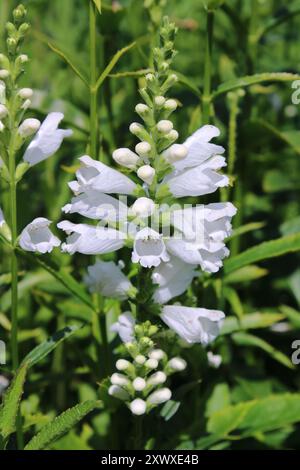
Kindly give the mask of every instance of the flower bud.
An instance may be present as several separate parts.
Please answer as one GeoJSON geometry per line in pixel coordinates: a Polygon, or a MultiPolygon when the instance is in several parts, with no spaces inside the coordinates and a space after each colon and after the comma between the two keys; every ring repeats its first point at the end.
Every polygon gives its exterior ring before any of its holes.
{"type": "Polygon", "coordinates": [[[155,170],[149,165],[146,165],[142,166],[138,169],[137,174],[140,179],[149,185],[151,185],[155,176],[155,170]]]}
{"type": "Polygon", "coordinates": [[[1,69],[0,72],[0,79],[3,79],[4,80],[9,77],[10,73],[7,69],[1,69]]]}
{"type": "Polygon", "coordinates": [[[148,73],[148,75],[147,73],[145,77],[147,81],[148,82],[153,82],[155,78],[154,74],[150,73],[148,73]]]}
{"type": "Polygon", "coordinates": [[[111,377],[111,383],[114,385],[125,386],[129,384],[129,380],[125,375],[117,373],[114,373],[111,377]]]}
{"type": "Polygon", "coordinates": [[[39,129],[41,124],[39,120],[31,118],[30,119],[26,119],[19,127],[19,135],[24,138],[31,136],[36,133],[39,129]]]}
{"type": "Polygon", "coordinates": [[[165,97],[163,96],[156,96],[154,100],[156,105],[159,107],[161,107],[165,105],[166,101],[165,97]]]}
{"type": "Polygon", "coordinates": [[[121,148],[116,150],[115,150],[112,155],[114,160],[119,164],[123,166],[128,168],[133,169],[135,168],[139,160],[139,159],[138,155],[137,155],[129,149],[127,148],[121,148]]]}
{"type": "Polygon", "coordinates": [[[136,377],[132,383],[133,387],[135,391],[142,391],[144,390],[146,386],[146,382],[143,378],[139,377],[136,377]]]}
{"type": "Polygon", "coordinates": [[[135,122],[130,125],[129,129],[132,134],[136,136],[142,141],[147,141],[149,138],[149,136],[144,126],[138,123],[135,122]]]}
{"type": "Polygon", "coordinates": [[[210,350],[207,354],[208,363],[210,367],[212,367],[216,369],[219,368],[222,363],[222,356],[217,354],[213,354],[210,350]]]}
{"type": "Polygon", "coordinates": [[[24,100],[29,99],[33,96],[33,90],[30,88],[22,88],[24,89],[20,89],[18,93],[19,97],[24,100]]]}
{"type": "Polygon", "coordinates": [[[26,110],[30,108],[31,104],[31,100],[30,99],[26,99],[28,100],[25,100],[21,107],[23,110],[26,110]]]}
{"type": "Polygon", "coordinates": [[[129,407],[131,411],[134,415],[141,415],[145,414],[147,406],[145,401],[141,399],[137,398],[130,403],[129,407]]]}
{"type": "Polygon", "coordinates": [[[17,40],[15,38],[11,37],[8,37],[6,43],[7,41],[7,44],[8,50],[10,54],[14,54],[16,50],[17,44],[17,40]]]}
{"type": "Polygon", "coordinates": [[[27,23],[23,23],[19,28],[19,30],[18,30],[20,35],[23,36],[29,31],[30,27],[31,26],[27,23]]]}
{"type": "Polygon", "coordinates": [[[158,405],[166,402],[169,401],[172,395],[171,390],[167,388],[163,388],[154,392],[148,397],[147,402],[148,403],[152,405],[158,405]]]}
{"type": "Polygon", "coordinates": [[[0,105],[0,119],[4,119],[8,114],[8,110],[5,105],[1,104],[0,105]]]}
{"type": "Polygon", "coordinates": [[[155,202],[151,199],[146,197],[142,197],[137,199],[131,208],[132,213],[136,216],[139,217],[148,217],[152,215],[155,209],[155,202]]]}
{"type": "Polygon", "coordinates": [[[174,371],[182,371],[186,369],[187,365],[186,361],[183,359],[179,357],[173,357],[168,363],[168,367],[172,369],[174,371]]]}
{"type": "Polygon", "coordinates": [[[181,144],[174,144],[166,150],[163,154],[164,157],[167,162],[172,163],[182,160],[186,158],[188,154],[188,150],[186,146],[181,144]]]}
{"type": "Polygon", "coordinates": [[[18,7],[13,10],[13,16],[14,20],[18,22],[19,21],[23,20],[27,14],[27,11],[25,7],[21,4],[18,7]]]}
{"type": "Polygon", "coordinates": [[[146,367],[150,369],[156,369],[158,366],[158,361],[155,359],[148,359],[145,364],[146,367]]]}
{"type": "Polygon", "coordinates": [[[123,371],[129,368],[131,364],[129,361],[123,359],[119,359],[116,363],[116,367],[119,371],[123,371]]]}
{"type": "Polygon", "coordinates": [[[108,393],[109,395],[119,399],[125,401],[129,400],[130,396],[128,392],[121,387],[117,385],[111,385],[109,388],[108,393]]]}
{"type": "Polygon", "coordinates": [[[149,356],[150,359],[156,359],[157,361],[162,360],[165,356],[165,352],[163,350],[159,349],[155,349],[151,351],[148,356],[149,356]]]}
{"type": "Polygon", "coordinates": [[[162,86],[161,89],[162,92],[164,93],[172,87],[178,80],[178,78],[176,74],[171,74],[166,80],[162,86]]]}
{"type": "Polygon", "coordinates": [[[147,381],[147,386],[156,386],[165,383],[167,379],[167,377],[165,373],[161,371],[158,371],[150,376],[147,381]]]}
{"type": "Polygon", "coordinates": [[[164,107],[164,108],[168,111],[172,112],[176,110],[178,106],[177,101],[173,99],[169,99],[165,102],[164,107]]]}
{"type": "Polygon", "coordinates": [[[143,365],[146,361],[146,357],[142,355],[137,355],[135,358],[135,362],[140,365],[143,365]]]}
{"type": "Polygon", "coordinates": [[[177,131],[173,129],[166,137],[170,142],[174,142],[178,139],[179,135],[177,131]]]}
{"type": "Polygon", "coordinates": [[[17,61],[21,63],[22,64],[27,63],[29,59],[27,55],[25,54],[21,54],[17,59],[17,61]]]}
{"type": "Polygon", "coordinates": [[[142,103],[140,103],[136,105],[135,110],[140,116],[144,116],[148,114],[150,110],[150,108],[146,105],[142,103]]]}
{"type": "Polygon", "coordinates": [[[148,142],[144,141],[142,141],[136,145],[135,150],[140,156],[147,156],[151,151],[151,146],[148,142]]]}
{"type": "Polygon", "coordinates": [[[158,131],[163,134],[169,134],[173,129],[173,124],[171,121],[167,120],[162,120],[158,122],[157,127],[158,131]]]}

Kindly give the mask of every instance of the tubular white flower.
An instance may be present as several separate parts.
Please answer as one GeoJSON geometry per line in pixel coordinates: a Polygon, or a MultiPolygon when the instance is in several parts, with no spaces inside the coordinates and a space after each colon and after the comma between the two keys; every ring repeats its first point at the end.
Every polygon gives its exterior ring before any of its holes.
{"type": "Polygon", "coordinates": [[[111,385],[108,390],[108,394],[123,401],[128,401],[130,397],[129,393],[121,387],[118,385],[111,385]]]}
{"type": "Polygon", "coordinates": [[[152,281],[159,286],[156,290],[153,297],[154,301],[160,304],[164,304],[174,297],[181,295],[188,287],[192,281],[197,275],[196,270],[195,272],[196,267],[183,261],[178,258],[173,256],[169,262],[161,264],[153,271],[152,277],[152,281]]]}
{"type": "Polygon", "coordinates": [[[166,382],[167,378],[166,374],[164,372],[160,371],[158,371],[150,376],[147,381],[147,386],[155,386],[160,385],[166,382]]]}
{"type": "Polygon", "coordinates": [[[172,163],[179,161],[180,161],[186,158],[188,154],[188,150],[186,146],[181,144],[174,144],[166,150],[163,154],[164,157],[167,162],[172,163]]]}
{"type": "Polygon", "coordinates": [[[212,342],[219,334],[221,322],[225,317],[224,313],[220,311],[201,308],[193,308],[181,306],[173,306],[169,305],[164,307],[161,316],[162,320],[183,339],[188,343],[199,343],[206,345],[212,342]]]}
{"type": "Polygon", "coordinates": [[[151,146],[148,142],[144,141],[142,141],[136,145],[135,150],[139,156],[144,157],[148,155],[151,151],[151,146]]]}
{"type": "Polygon", "coordinates": [[[131,313],[129,312],[125,312],[119,316],[118,321],[112,325],[110,329],[112,332],[116,332],[124,343],[130,343],[134,341],[134,331],[135,321],[131,313]]]}
{"type": "Polygon", "coordinates": [[[157,127],[156,125],[158,131],[163,134],[169,134],[173,129],[173,125],[172,121],[168,120],[162,120],[157,123],[157,127]]]}
{"type": "Polygon", "coordinates": [[[175,357],[168,361],[168,366],[175,371],[179,371],[178,372],[185,370],[187,366],[187,364],[185,360],[179,357],[175,357]]]}
{"type": "Polygon", "coordinates": [[[127,206],[120,200],[114,198],[111,196],[98,191],[90,189],[79,195],[72,198],[71,203],[66,205],[62,209],[63,212],[72,214],[77,213],[85,217],[96,220],[103,220],[109,222],[116,222],[126,219],[128,210],[127,206]]]}
{"type": "Polygon", "coordinates": [[[24,100],[32,98],[33,94],[33,90],[30,88],[24,88],[19,90],[18,95],[20,98],[24,100]]]}
{"type": "Polygon", "coordinates": [[[133,380],[132,385],[135,391],[143,391],[146,387],[147,384],[146,383],[145,379],[141,378],[142,377],[138,377],[133,380]]]}
{"type": "Polygon", "coordinates": [[[0,119],[4,119],[8,114],[8,110],[6,106],[2,104],[0,104],[0,119]]]}
{"type": "Polygon", "coordinates": [[[213,368],[218,369],[222,363],[222,356],[220,355],[214,354],[210,351],[207,352],[207,357],[209,366],[213,368]]]}
{"type": "Polygon", "coordinates": [[[139,161],[139,156],[127,148],[120,148],[114,151],[112,156],[115,161],[119,164],[130,169],[135,169],[139,161]]]}
{"type": "Polygon", "coordinates": [[[71,254],[77,252],[82,254],[91,255],[101,254],[113,252],[123,247],[126,238],[125,234],[112,228],[98,227],[92,226],[85,224],[74,224],[68,221],[63,221],[58,224],[58,228],[66,232],[69,236],[66,242],[62,246],[62,251],[71,254]]]}
{"type": "Polygon", "coordinates": [[[165,244],[160,234],[148,227],[146,227],[137,233],[135,238],[134,245],[134,249],[132,255],[132,263],[141,263],[141,266],[150,268],[159,266],[162,261],[166,262],[170,260],[168,253],[167,253],[165,244]]]}
{"type": "Polygon", "coordinates": [[[57,237],[53,235],[48,226],[52,223],[48,219],[44,218],[36,218],[29,224],[25,227],[20,236],[19,244],[23,250],[31,252],[38,252],[43,254],[48,253],[52,251],[54,247],[60,246],[61,242],[57,237]]]}
{"type": "Polygon", "coordinates": [[[31,165],[34,165],[52,156],[60,147],[64,138],[72,136],[72,130],[62,130],[57,127],[64,117],[63,113],[54,112],[49,114],[43,122],[37,134],[30,144],[25,152],[23,159],[31,165]]]}
{"type": "Polygon", "coordinates": [[[130,382],[128,378],[124,375],[119,373],[113,373],[111,377],[111,382],[113,385],[124,386],[128,385],[130,382]]]}
{"type": "Polygon", "coordinates": [[[116,367],[119,371],[123,371],[128,369],[130,366],[131,365],[129,361],[123,359],[119,359],[116,363],[116,367]]]}
{"type": "Polygon", "coordinates": [[[187,264],[199,264],[204,271],[212,273],[217,271],[221,268],[223,264],[222,260],[229,255],[229,251],[226,247],[224,241],[232,233],[231,219],[236,213],[237,209],[230,203],[214,203],[206,206],[199,206],[182,210],[177,210],[172,213],[172,223],[176,229],[182,232],[182,237],[178,237],[172,238],[167,241],[167,248],[169,252],[178,257],[187,264]]]}
{"type": "Polygon", "coordinates": [[[77,181],[72,181],[69,185],[72,191],[79,194],[88,190],[95,190],[104,193],[110,193],[126,194],[128,195],[133,193],[136,188],[136,184],[129,178],[118,171],[113,169],[108,166],[86,155],[79,158],[81,165],[80,169],[76,173],[77,181]]]}
{"type": "Polygon", "coordinates": [[[164,403],[170,400],[172,395],[172,393],[170,389],[166,388],[162,388],[162,389],[156,391],[149,395],[147,399],[147,403],[153,405],[159,405],[164,403]]]}
{"type": "Polygon", "coordinates": [[[140,179],[146,183],[146,184],[151,185],[154,179],[156,173],[154,168],[153,168],[149,165],[143,165],[138,169],[137,174],[140,179]]]}
{"type": "Polygon", "coordinates": [[[134,203],[131,208],[131,212],[137,217],[146,218],[150,216],[154,213],[155,209],[155,202],[151,199],[146,197],[142,197],[137,199],[134,203]]]}
{"type": "Polygon", "coordinates": [[[84,281],[89,288],[91,293],[99,293],[106,297],[117,298],[121,300],[128,298],[130,292],[133,288],[133,286],[127,277],[113,261],[109,262],[99,261],[98,260],[95,265],[88,267],[88,274],[85,276],[84,281]]]}
{"type": "Polygon", "coordinates": [[[26,119],[19,127],[18,132],[21,137],[26,138],[31,136],[37,132],[40,129],[41,123],[40,121],[36,119],[30,118],[31,119],[26,119]]]}
{"type": "Polygon", "coordinates": [[[144,400],[137,398],[131,402],[129,406],[132,413],[132,414],[137,415],[141,415],[145,414],[147,406],[146,402],[144,400]]]}

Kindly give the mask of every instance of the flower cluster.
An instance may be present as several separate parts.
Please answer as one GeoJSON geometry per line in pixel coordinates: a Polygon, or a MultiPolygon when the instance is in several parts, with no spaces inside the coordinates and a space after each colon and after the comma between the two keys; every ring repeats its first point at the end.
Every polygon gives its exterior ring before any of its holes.
{"type": "MultiPolygon", "coordinates": [[[[149,412],[154,408],[170,400],[172,393],[166,385],[169,376],[177,372],[183,371],[186,367],[186,361],[179,357],[168,358],[167,354],[161,349],[155,348],[155,344],[152,338],[157,332],[159,328],[148,321],[134,327],[130,336],[132,342],[126,342],[125,346],[127,353],[131,356],[131,360],[121,359],[117,360],[116,365],[117,372],[112,375],[110,381],[109,394],[114,397],[124,401],[134,415],[142,415],[149,412]]],[[[122,319],[126,322],[126,317],[122,319]]]]}

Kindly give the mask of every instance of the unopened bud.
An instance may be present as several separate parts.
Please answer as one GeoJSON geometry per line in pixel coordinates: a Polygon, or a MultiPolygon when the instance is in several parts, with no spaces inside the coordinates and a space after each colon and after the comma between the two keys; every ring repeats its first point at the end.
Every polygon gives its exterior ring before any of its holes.
{"type": "Polygon", "coordinates": [[[170,163],[173,163],[182,160],[186,158],[188,154],[188,150],[186,146],[184,145],[178,144],[174,144],[163,153],[164,159],[170,163]]]}
{"type": "Polygon", "coordinates": [[[117,373],[114,373],[111,377],[111,383],[114,385],[125,386],[129,384],[129,380],[125,375],[117,373]]]}
{"type": "Polygon", "coordinates": [[[116,367],[119,371],[123,371],[129,368],[131,364],[129,361],[123,359],[119,359],[116,363],[116,367]]]}
{"type": "Polygon", "coordinates": [[[146,197],[142,197],[137,199],[131,208],[132,213],[136,216],[144,218],[152,215],[155,209],[155,202],[151,199],[146,197]]]}
{"type": "Polygon", "coordinates": [[[146,361],[146,357],[142,355],[137,355],[135,358],[135,362],[140,365],[143,365],[146,361]]]}
{"type": "Polygon", "coordinates": [[[147,386],[154,386],[162,384],[166,382],[167,378],[166,374],[164,372],[160,371],[158,371],[150,376],[147,381],[147,386]]]}
{"type": "Polygon", "coordinates": [[[0,121],[0,132],[3,132],[5,128],[4,123],[3,125],[2,121],[0,121]]]}
{"type": "Polygon", "coordinates": [[[158,361],[155,359],[148,359],[145,364],[146,367],[150,369],[156,369],[158,366],[158,361]]]}
{"type": "Polygon", "coordinates": [[[146,382],[143,378],[139,377],[136,377],[132,383],[133,387],[135,391],[143,391],[146,387],[146,382]]]}
{"type": "Polygon", "coordinates": [[[26,99],[30,99],[33,95],[33,90],[30,88],[24,88],[19,90],[18,94],[20,98],[26,100],[26,99]]]}
{"type": "Polygon", "coordinates": [[[165,102],[164,107],[167,111],[175,111],[177,109],[178,105],[177,101],[173,99],[169,99],[165,102]]]}
{"type": "Polygon", "coordinates": [[[28,100],[25,100],[21,107],[23,110],[26,110],[30,108],[31,104],[31,100],[30,99],[26,99],[28,100]]]}
{"type": "Polygon", "coordinates": [[[24,23],[20,26],[19,30],[18,30],[20,35],[23,36],[29,31],[30,27],[31,26],[27,23],[24,23]]]}
{"type": "Polygon", "coordinates": [[[143,166],[142,166],[138,169],[137,174],[140,179],[149,185],[151,185],[155,176],[156,173],[154,169],[149,165],[145,165],[143,166]]]}
{"type": "Polygon", "coordinates": [[[163,388],[154,392],[148,397],[147,402],[148,403],[152,405],[158,405],[166,402],[169,401],[172,395],[171,390],[167,388],[163,388]]]}
{"type": "Polygon", "coordinates": [[[119,164],[128,168],[133,169],[135,168],[139,160],[139,159],[138,155],[137,155],[129,149],[127,148],[122,148],[115,150],[112,155],[114,160],[119,164]]]}
{"type": "Polygon", "coordinates": [[[26,119],[19,127],[19,135],[24,138],[31,136],[37,132],[39,130],[41,123],[40,121],[36,119],[30,118],[31,119],[26,119]]]}
{"type": "Polygon", "coordinates": [[[156,96],[154,100],[156,105],[159,107],[165,106],[164,105],[166,101],[165,97],[163,96],[156,96]]]}
{"type": "Polygon", "coordinates": [[[0,79],[3,79],[4,80],[8,78],[10,74],[10,72],[9,71],[5,69],[1,69],[0,72],[0,79]]]}
{"type": "Polygon", "coordinates": [[[149,356],[150,359],[162,360],[165,356],[165,354],[163,350],[159,349],[155,349],[151,351],[148,356],[149,356]]]}
{"type": "Polygon", "coordinates": [[[186,361],[183,359],[179,357],[173,357],[168,363],[168,367],[175,371],[182,371],[186,369],[187,365],[186,361]]]}
{"type": "Polygon", "coordinates": [[[135,110],[139,115],[144,116],[149,113],[150,109],[148,106],[142,103],[140,103],[136,105],[135,110]]]}
{"type": "Polygon", "coordinates": [[[125,401],[129,400],[130,396],[128,392],[121,387],[117,385],[111,385],[109,388],[108,393],[109,395],[119,399],[123,401],[125,401]]]}
{"type": "Polygon", "coordinates": [[[8,110],[5,105],[1,104],[0,105],[0,119],[4,119],[8,114],[8,110]]]}
{"type": "Polygon", "coordinates": [[[147,156],[151,151],[151,145],[147,142],[143,141],[143,142],[138,143],[135,148],[135,150],[139,155],[143,157],[143,156],[147,156]]]}
{"type": "Polygon", "coordinates": [[[141,415],[145,414],[147,406],[146,402],[143,400],[139,398],[132,401],[129,406],[131,411],[134,415],[141,415]]]}
{"type": "Polygon", "coordinates": [[[17,58],[17,62],[18,61],[22,64],[27,63],[29,59],[27,55],[26,54],[22,54],[17,58]]]}
{"type": "Polygon", "coordinates": [[[171,121],[167,120],[162,120],[158,122],[157,127],[158,131],[163,134],[169,134],[173,129],[173,124],[171,121]]]}

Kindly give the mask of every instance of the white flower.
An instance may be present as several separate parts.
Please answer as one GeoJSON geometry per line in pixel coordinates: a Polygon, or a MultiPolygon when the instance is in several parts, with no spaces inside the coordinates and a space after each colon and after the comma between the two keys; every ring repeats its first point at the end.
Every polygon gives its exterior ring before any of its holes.
{"type": "Polygon", "coordinates": [[[168,361],[168,367],[177,372],[185,370],[187,366],[187,364],[185,360],[179,357],[175,357],[168,361]]]}
{"type": "Polygon", "coordinates": [[[129,343],[134,341],[134,331],[135,321],[131,313],[129,312],[125,312],[119,316],[118,321],[111,326],[111,331],[114,332],[118,333],[121,339],[124,343],[129,343]]]}
{"type": "Polygon", "coordinates": [[[169,120],[162,120],[158,122],[157,126],[156,126],[158,131],[163,134],[169,134],[173,129],[173,123],[169,120]]]}
{"type": "Polygon", "coordinates": [[[109,222],[117,222],[126,219],[128,210],[127,206],[121,201],[99,191],[93,190],[86,190],[85,192],[71,199],[71,203],[66,205],[61,210],[66,213],[78,213],[83,216],[91,219],[102,220],[109,222]]]}
{"type": "Polygon", "coordinates": [[[208,363],[210,367],[218,369],[220,366],[222,362],[222,356],[220,355],[216,355],[214,354],[210,351],[208,351],[207,354],[208,363]]]}
{"type": "Polygon", "coordinates": [[[176,229],[182,232],[182,236],[171,238],[167,241],[167,248],[169,252],[178,257],[187,264],[199,264],[204,271],[212,273],[217,272],[223,265],[222,259],[229,255],[229,251],[226,247],[224,241],[232,233],[231,219],[236,213],[237,209],[230,203],[214,203],[204,206],[199,206],[182,210],[177,210],[172,213],[172,223],[176,229]]]}
{"type": "Polygon", "coordinates": [[[146,183],[146,184],[151,185],[154,179],[156,173],[154,168],[153,168],[149,165],[143,165],[138,169],[137,174],[140,179],[146,183]]]}
{"type": "Polygon", "coordinates": [[[162,360],[165,356],[165,352],[163,350],[159,349],[153,349],[148,355],[150,359],[162,360]]]}
{"type": "Polygon", "coordinates": [[[30,165],[34,165],[52,156],[60,147],[63,141],[63,139],[72,135],[72,131],[59,129],[58,126],[64,117],[65,116],[61,113],[54,112],[49,114],[43,122],[35,137],[29,145],[24,155],[24,161],[29,163],[30,165]]]}
{"type": "Polygon", "coordinates": [[[48,219],[44,218],[35,218],[30,224],[25,227],[20,236],[19,244],[23,250],[31,252],[38,252],[43,254],[48,253],[52,251],[54,247],[60,246],[60,241],[57,237],[53,235],[48,226],[52,223],[48,219]]]}
{"type": "Polygon", "coordinates": [[[172,393],[170,389],[166,388],[162,388],[162,389],[156,391],[149,395],[146,402],[152,405],[158,405],[166,402],[170,400],[172,395],[172,393]]]}
{"type": "Polygon", "coordinates": [[[168,111],[172,111],[172,112],[176,110],[178,106],[178,104],[176,100],[172,99],[167,99],[169,100],[166,100],[164,104],[164,108],[168,111]]]}
{"type": "Polygon", "coordinates": [[[132,255],[132,263],[140,263],[143,267],[147,268],[156,267],[163,261],[165,262],[169,261],[169,256],[166,250],[166,247],[161,235],[157,232],[148,227],[146,227],[137,233],[135,238],[134,245],[134,249],[132,255]]]}
{"type": "Polygon", "coordinates": [[[84,281],[88,286],[91,293],[99,293],[106,297],[117,298],[121,300],[128,298],[133,287],[131,283],[126,276],[116,264],[112,260],[111,262],[97,261],[95,265],[88,267],[88,274],[85,276],[84,281]]]}
{"type": "Polygon", "coordinates": [[[123,374],[118,373],[114,373],[111,377],[111,382],[113,385],[124,386],[128,385],[130,382],[128,378],[123,374]]]}
{"type": "Polygon", "coordinates": [[[68,221],[63,221],[58,224],[58,228],[66,232],[69,236],[66,242],[62,246],[62,251],[71,254],[77,252],[82,254],[91,255],[101,254],[113,252],[123,247],[125,240],[125,234],[114,229],[110,228],[92,226],[85,224],[74,224],[68,221]]]}
{"type": "Polygon", "coordinates": [[[142,141],[136,145],[135,149],[138,155],[139,155],[142,157],[144,157],[148,155],[151,151],[151,146],[148,142],[144,141],[142,141]]]}
{"type": "Polygon", "coordinates": [[[131,411],[134,415],[141,415],[145,414],[147,406],[146,402],[143,400],[139,398],[137,398],[131,402],[129,406],[131,411]]]}
{"type": "Polygon", "coordinates": [[[182,294],[192,282],[193,278],[197,276],[195,269],[197,268],[190,264],[188,264],[175,257],[171,257],[170,261],[159,265],[154,271],[152,275],[152,281],[159,286],[156,290],[153,297],[154,301],[161,304],[164,304],[172,298],[182,294]]]}
{"type": "Polygon", "coordinates": [[[146,218],[150,216],[154,213],[155,209],[155,203],[152,199],[145,197],[139,197],[134,203],[131,208],[131,212],[137,217],[146,218]]]}
{"type": "Polygon", "coordinates": [[[33,94],[33,90],[30,88],[24,88],[19,90],[18,95],[21,99],[26,100],[32,98],[33,94]]]}
{"type": "Polygon", "coordinates": [[[210,343],[218,336],[220,329],[220,322],[225,316],[223,312],[215,310],[210,310],[202,308],[195,308],[180,306],[173,306],[169,305],[164,307],[161,316],[162,320],[184,340],[188,343],[199,343],[206,345],[210,343]]]}
{"type": "Polygon", "coordinates": [[[178,161],[180,161],[186,158],[188,154],[188,149],[185,145],[177,144],[172,144],[163,154],[163,155],[166,161],[172,164],[178,161]]]}
{"type": "Polygon", "coordinates": [[[34,134],[40,129],[41,124],[39,120],[37,119],[30,118],[23,121],[23,122],[19,127],[18,132],[21,137],[26,138],[33,135],[34,134]]]}
{"type": "Polygon", "coordinates": [[[119,359],[116,363],[116,367],[119,371],[123,371],[128,369],[131,365],[132,364],[128,361],[123,359],[119,359]]]}
{"type": "Polygon", "coordinates": [[[145,367],[149,368],[150,369],[155,369],[157,368],[159,364],[158,365],[158,360],[156,359],[151,358],[149,359],[145,362],[145,367]]]}
{"type": "Polygon", "coordinates": [[[140,377],[137,377],[133,380],[132,385],[135,391],[143,391],[146,387],[147,384],[146,383],[145,379],[140,377]]]}
{"type": "Polygon", "coordinates": [[[118,171],[113,169],[106,165],[87,156],[84,156],[79,158],[81,165],[80,169],[76,173],[77,181],[74,181],[68,184],[74,193],[81,193],[87,190],[96,190],[103,193],[106,193],[132,194],[136,188],[136,184],[130,179],[118,171]]]}
{"type": "Polygon", "coordinates": [[[115,161],[119,164],[130,169],[135,169],[139,160],[139,156],[127,148],[120,148],[114,151],[112,156],[115,161]]]}
{"type": "Polygon", "coordinates": [[[167,377],[165,373],[161,371],[157,371],[159,372],[156,372],[150,376],[149,377],[147,381],[147,386],[156,386],[165,383],[167,379],[167,377]]]}
{"type": "Polygon", "coordinates": [[[5,221],[3,212],[1,208],[0,209],[0,229],[5,223],[5,221]]]}

